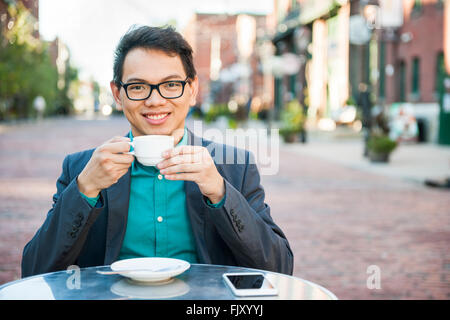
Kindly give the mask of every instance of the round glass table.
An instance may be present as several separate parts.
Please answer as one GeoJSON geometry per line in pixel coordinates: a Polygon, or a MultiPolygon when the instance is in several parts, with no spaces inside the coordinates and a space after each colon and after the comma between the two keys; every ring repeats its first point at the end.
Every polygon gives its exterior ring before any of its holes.
{"type": "Polygon", "coordinates": [[[30,299],[35,300],[105,300],[128,299],[166,299],[189,300],[227,300],[244,299],[249,300],[253,299],[310,300],[337,300],[336,296],[328,290],[314,283],[295,277],[273,272],[240,267],[200,264],[192,264],[188,270],[166,282],[160,283],[138,283],[119,275],[102,275],[96,271],[111,271],[109,266],[82,268],[73,267],[67,270],[37,275],[10,282],[0,286],[0,299],[13,300],[17,299],[24,300],[30,299]],[[262,272],[278,288],[278,296],[258,296],[236,297],[226,285],[222,275],[226,273],[235,273],[238,272],[262,272]]]}

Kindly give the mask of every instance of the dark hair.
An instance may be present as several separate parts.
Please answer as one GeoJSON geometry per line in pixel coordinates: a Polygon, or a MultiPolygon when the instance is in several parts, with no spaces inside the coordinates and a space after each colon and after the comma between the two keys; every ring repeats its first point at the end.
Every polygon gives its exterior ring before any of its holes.
{"type": "Polygon", "coordinates": [[[177,54],[181,59],[182,63],[187,76],[191,80],[195,78],[196,72],[193,61],[193,50],[189,44],[173,27],[169,26],[168,27],[132,26],[121,39],[114,53],[113,80],[118,87],[120,87],[120,81],[122,80],[124,60],[129,51],[136,48],[140,48],[160,50],[172,56],[177,54]]]}

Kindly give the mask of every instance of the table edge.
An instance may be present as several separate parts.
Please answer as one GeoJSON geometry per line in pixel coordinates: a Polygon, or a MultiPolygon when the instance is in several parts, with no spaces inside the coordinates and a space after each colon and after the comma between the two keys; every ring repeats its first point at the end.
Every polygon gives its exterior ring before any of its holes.
{"type": "MultiPolygon", "coordinates": [[[[331,300],[339,300],[336,295],[329,290],[320,285],[305,279],[291,275],[286,274],[263,269],[259,269],[241,266],[211,264],[191,263],[190,266],[197,265],[204,265],[217,267],[224,268],[228,268],[232,267],[236,268],[240,268],[252,271],[267,273],[273,274],[278,276],[282,276],[302,281],[318,288],[324,292],[331,297],[331,300]]],[[[62,270],[33,275],[34,276],[30,276],[12,281],[0,285],[0,291],[7,287],[21,282],[30,280],[34,278],[40,277],[44,277],[46,275],[65,272],[66,273],[71,270],[67,270],[62,270]]],[[[111,266],[109,265],[102,265],[100,266],[83,267],[79,269],[91,269],[106,268],[111,266]]]]}

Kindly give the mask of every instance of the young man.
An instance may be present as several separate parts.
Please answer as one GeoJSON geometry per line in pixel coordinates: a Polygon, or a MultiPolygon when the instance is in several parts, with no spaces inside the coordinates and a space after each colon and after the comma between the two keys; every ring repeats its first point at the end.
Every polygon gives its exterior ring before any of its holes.
{"type": "Polygon", "coordinates": [[[97,148],[69,155],[64,160],[62,173],[57,182],[57,192],[53,198],[53,205],[43,225],[23,250],[22,276],[66,269],[69,265],[88,266],[108,265],[119,259],[157,256],[183,259],[193,263],[232,265],[262,269],[291,274],[293,270],[293,256],[287,240],[270,216],[270,208],[264,201],[264,193],[257,168],[247,151],[201,139],[185,128],[185,121],[189,108],[196,103],[198,81],[189,44],[172,28],[157,28],[145,26],[133,29],[123,36],[115,52],[114,73],[111,89],[116,103],[123,111],[132,128],[126,137],[114,137],[97,148]],[[164,158],[156,167],[143,166],[129,153],[129,141],[139,135],[173,135],[176,146],[165,153],[164,158]],[[220,150],[222,155],[235,151],[237,157],[246,160],[244,164],[216,164],[208,150],[220,150]]]}

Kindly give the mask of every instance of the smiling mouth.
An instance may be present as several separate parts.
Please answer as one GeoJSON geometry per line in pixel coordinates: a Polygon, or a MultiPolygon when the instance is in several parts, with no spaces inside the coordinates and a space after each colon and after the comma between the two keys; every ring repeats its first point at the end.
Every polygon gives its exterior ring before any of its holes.
{"type": "Polygon", "coordinates": [[[167,112],[169,113],[165,113],[151,114],[152,113],[143,114],[143,116],[149,124],[154,125],[160,125],[164,123],[168,119],[171,114],[171,112],[167,112]]]}
{"type": "Polygon", "coordinates": [[[162,114],[157,114],[155,115],[147,114],[143,116],[147,118],[147,119],[154,120],[159,120],[164,118],[170,114],[168,113],[164,113],[162,114]]]}

